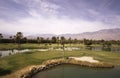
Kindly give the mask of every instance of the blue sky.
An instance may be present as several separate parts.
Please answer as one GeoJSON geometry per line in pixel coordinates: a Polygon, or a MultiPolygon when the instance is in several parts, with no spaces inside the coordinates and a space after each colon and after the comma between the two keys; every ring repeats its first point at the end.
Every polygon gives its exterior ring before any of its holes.
{"type": "Polygon", "coordinates": [[[88,32],[95,31],[102,29],[120,28],[120,0],[0,0],[0,32],[3,33],[9,33],[13,34],[19,31],[23,32],[25,34],[45,34],[49,33],[54,34],[76,33],[88,32]]]}

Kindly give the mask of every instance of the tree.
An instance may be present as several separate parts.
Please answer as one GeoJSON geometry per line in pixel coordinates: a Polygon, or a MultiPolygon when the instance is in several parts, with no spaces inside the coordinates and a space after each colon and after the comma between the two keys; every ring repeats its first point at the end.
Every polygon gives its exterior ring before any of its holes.
{"type": "Polygon", "coordinates": [[[27,43],[27,37],[24,37],[22,42],[25,43],[27,43]]]}
{"type": "Polygon", "coordinates": [[[59,47],[60,41],[59,36],[58,38],[57,36],[57,41],[59,47]]]}
{"type": "Polygon", "coordinates": [[[65,39],[65,38],[66,37],[62,36],[60,41],[61,43],[62,46],[63,44],[63,48],[64,50],[65,39]]]}
{"type": "Polygon", "coordinates": [[[84,45],[90,46],[91,44],[92,46],[92,40],[90,40],[84,39],[84,45]]]}
{"type": "Polygon", "coordinates": [[[13,37],[12,36],[9,37],[10,39],[11,44],[13,41],[13,37]]]}
{"type": "Polygon", "coordinates": [[[60,40],[61,44],[63,47],[62,46],[63,50],[63,59],[65,55],[64,49],[65,39],[65,38],[63,35],[60,40]]]}
{"type": "Polygon", "coordinates": [[[2,33],[0,33],[0,44],[1,42],[1,41],[3,37],[2,33]]]}
{"type": "Polygon", "coordinates": [[[50,44],[50,39],[48,37],[46,40],[46,43],[50,44]]]}
{"type": "Polygon", "coordinates": [[[75,43],[73,44],[75,44],[79,41],[75,38],[73,42],[75,43]]]}
{"type": "Polygon", "coordinates": [[[104,41],[104,43],[102,45],[102,50],[108,51],[112,51],[111,50],[112,45],[111,42],[107,41],[104,41]]]}
{"type": "Polygon", "coordinates": [[[23,36],[22,32],[17,32],[16,36],[16,40],[18,44],[18,47],[20,50],[21,46],[21,41],[23,37],[23,36]]]}
{"type": "Polygon", "coordinates": [[[40,38],[38,36],[37,39],[38,44],[40,44],[40,38]]]}
{"type": "Polygon", "coordinates": [[[13,38],[13,42],[16,43],[16,35],[14,35],[13,38]]]}
{"type": "Polygon", "coordinates": [[[85,48],[91,50],[92,48],[91,44],[92,46],[92,40],[84,39],[84,45],[87,47],[85,48]]]}
{"type": "Polygon", "coordinates": [[[0,39],[4,38],[3,37],[2,33],[0,33],[0,39]]]}
{"type": "Polygon", "coordinates": [[[43,43],[44,43],[45,39],[42,37],[40,37],[40,42],[43,43]]]}
{"type": "Polygon", "coordinates": [[[52,43],[56,43],[57,41],[57,39],[54,35],[52,38],[52,43]]]}
{"type": "Polygon", "coordinates": [[[68,40],[68,41],[70,45],[71,48],[71,46],[72,40],[70,36],[68,40]]]}
{"type": "Polygon", "coordinates": [[[8,38],[12,39],[14,37],[11,36],[8,38]]]}

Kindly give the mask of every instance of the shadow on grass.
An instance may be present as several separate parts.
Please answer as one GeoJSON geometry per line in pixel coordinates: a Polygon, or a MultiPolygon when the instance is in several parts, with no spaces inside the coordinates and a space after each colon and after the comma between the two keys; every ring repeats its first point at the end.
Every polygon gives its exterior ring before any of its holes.
{"type": "Polygon", "coordinates": [[[7,70],[7,69],[0,68],[0,76],[7,75],[5,74],[10,74],[11,72],[11,70],[7,70]]]}

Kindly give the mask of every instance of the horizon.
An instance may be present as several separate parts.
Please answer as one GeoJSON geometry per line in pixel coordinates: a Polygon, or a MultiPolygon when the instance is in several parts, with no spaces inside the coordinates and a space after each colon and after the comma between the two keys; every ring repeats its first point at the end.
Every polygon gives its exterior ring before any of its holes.
{"type": "Polygon", "coordinates": [[[75,1],[69,0],[63,0],[65,1],[57,0],[0,0],[0,25],[1,23],[0,29],[1,33],[5,33],[16,34],[17,31],[22,32],[26,35],[35,34],[53,34],[57,35],[64,34],[75,34],[87,32],[93,32],[98,31],[104,29],[109,29],[120,28],[120,4],[119,6],[120,0],[90,0],[92,1],[86,0],[73,0],[75,1]]]}
{"type": "MultiPolygon", "coordinates": [[[[23,35],[23,36],[27,36],[40,35],[49,35],[58,36],[62,35],[60,36],[65,35],[72,35],[76,34],[74,35],[78,34],[91,33],[100,32],[98,31],[107,30],[114,30],[119,29],[120,31],[120,28],[111,28],[109,29],[102,29],[94,31],[88,32],[76,33],[66,33],[60,34],[56,34],[52,33],[54,34],[50,33],[35,33],[33,34],[21,32],[23,35]]],[[[16,33],[2,33],[0,34],[7,35],[11,35],[9,36],[16,35],[17,31],[16,33]]],[[[20,32],[19,30],[18,32],[20,32]]]]}

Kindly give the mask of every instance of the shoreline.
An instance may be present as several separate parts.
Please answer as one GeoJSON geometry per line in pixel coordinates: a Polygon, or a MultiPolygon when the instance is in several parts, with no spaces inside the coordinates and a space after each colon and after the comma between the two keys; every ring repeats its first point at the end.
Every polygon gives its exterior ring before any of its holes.
{"type": "Polygon", "coordinates": [[[71,57],[73,58],[69,57],[65,59],[64,58],[58,59],[54,59],[48,60],[44,62],[40,65],[35,65],[29,66],[15,72],[5,76],[2,78],[14,78],[12,77],[17,78],[30,78],[37,73],[48,69],[62,64],[69,64],[78,65],[86,67],[99,68],[114,68],[115,66],[111,64],[100,62],[91,62],[83,60],[78,60],[74,59],[79,57],[73,57],[75,58],[71,57]]]}

